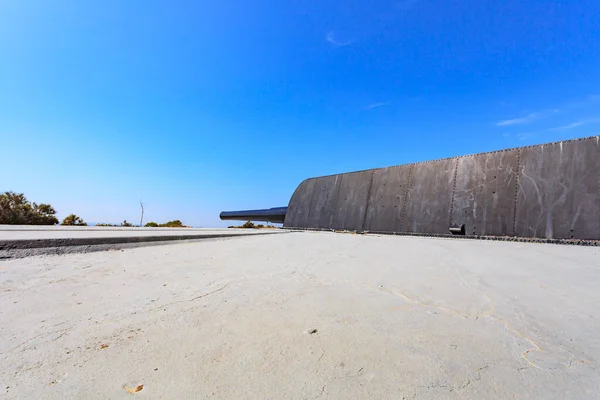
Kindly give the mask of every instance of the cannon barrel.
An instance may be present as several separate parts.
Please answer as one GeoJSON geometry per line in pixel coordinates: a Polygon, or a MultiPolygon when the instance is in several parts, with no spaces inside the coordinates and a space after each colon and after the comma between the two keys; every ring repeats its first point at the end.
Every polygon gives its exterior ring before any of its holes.
{"type": "Polygon", "coordinates": [[[224,211],[220,213],[220,219],[223,220],[258,221],[263,221],[277,223],[283,223],[287,212],[287,207],[274,207],[274,208],[254,210],[232,211],[224,211]]]}

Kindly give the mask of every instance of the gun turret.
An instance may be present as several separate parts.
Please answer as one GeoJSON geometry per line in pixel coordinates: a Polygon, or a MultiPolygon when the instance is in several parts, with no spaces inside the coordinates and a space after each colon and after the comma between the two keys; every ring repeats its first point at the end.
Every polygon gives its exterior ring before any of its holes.
{"type": "Polygon", "coordinates": [[[274,207],[274,208],[254,210],[232,211],[224,211],[220,213],[220,219],[223,220],[258,221],[262,221],[276,223],[283,223],[287,212],[288,207],[274,207]]]}

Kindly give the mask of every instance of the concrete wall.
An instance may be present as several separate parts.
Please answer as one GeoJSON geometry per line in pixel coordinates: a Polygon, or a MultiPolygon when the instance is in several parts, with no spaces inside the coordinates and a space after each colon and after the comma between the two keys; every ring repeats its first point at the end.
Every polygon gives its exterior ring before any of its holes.
{"type": "Polygon", "coordinates": [[[456,162],[454,158],[415,164],[412,169],[411,178],[405,200],[405,212],[403,224],[403,230],[407,232],[444,234],[449,232],[449,214],[452,201],[452,192],[456,162]]]}
{"type": "Polygon", "coordinates": [[[373,170],[361,172],[338,175],[341,179],[339,189],[337,193],[336,204],[333,220],[331,226],[333,229],[350,230],[362,230],[363,226],[372,177],[373,170]]]}
{"type": "Polygon", "coordinates": [[[600,135],[594,137],[480,154],[309,179],[301,183],[291,198],[284,226],[288,227],[398,233],[449,234],[450,225],[465,225],[466,235],[511,236],[566,239],[600,239],[600,135]]]}
{"type": "Polygon", "coordinates": [[[519,186],[516,201],[516,213],[515,232],[516,236],[593,239],[600,239],[600,136],[577,141],[563,142],[520,149],[519,186]]]}
{"type": "Polygon", "coordinates": [[[413,166],[411,165],[403,165],[401,166],[391,167],[382,169],[374,170],[371,191],[368,201],[368,206],[364,229],[370,231],[395,232],[403,232],[403,221],[405,200],[413,166]]]}
{"type": "Polygon", "coordinates": [[[466,233],[470,235],[487,235],[496,236],[513,235],[514,226],[515,197],[517,188],[517,170],[518,150],[508,150],[458,158],[457,162],[452,207],[450,211],[450,219],[452,224],[465,225],[466,233]]]}

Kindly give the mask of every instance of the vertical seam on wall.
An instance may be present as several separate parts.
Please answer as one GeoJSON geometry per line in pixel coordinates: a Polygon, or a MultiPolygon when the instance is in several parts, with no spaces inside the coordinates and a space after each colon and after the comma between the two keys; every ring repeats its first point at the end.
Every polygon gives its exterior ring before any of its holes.
{"type": "Polygon", "coordinates": [[[371,202],[371,197],[372,189],[374,178],[374,174],[375,170],[372,170],[371,173],[368,190],[367,197],[367,201],[364,212],[363,216],[360,231],[364,231],[365,224],[368,210],[371,202]]]}
{"type": "MultiPolygon", "coordinates": [[[[340,189],[344,179],[345,174],[339,174],[338,176],[340,180],[338,185],[337,186],[337,191],[335,195],[335,199],[334,204],[333,211],[329,224],[329,228],[338,229],[332,225],[335,223],[335,217],[337,213],[338,209],[338,204],[340,189]]],[[[337,179],[336,182],[337,184],[337,179]]]]}
{"type": "Polygon", "coordinates": [[[408,179],[404,192],[402,201],[403,201],[402,205],[401,216],[400,231],[402,232],[404,229],[404,223],[406,206],[409,187],[410,187],[412,176],[412,172],[414,164],[410,164],[409,168],[408,179]]]}
{"type": "Polygon", "coordinates": [[[517,159],[516,170],[515,177],[516,175],[515,184],[514,204],[513,209],[513,236],[516,236],[516,228],[517,208],[517,204],[518,192],[520,184],[519,180],[520,170],[520,161],[521,149],[517,149],[517,159]]]}
{"type": "Polygon", "coordinates": [[[453,184],[452,188],[451,201],[449,215],[449,228],[452,224],[452,219],[454,204],[455,192],[457,176],[457,173],[459,158],[456,158],[455,167],[454,165],[453,184]]]}
{"type": "Polygon", "coordinates": [[[309,204],[308,214],[307,214],[305,223],[308,228],[309,226],[310,214],[311,214],[313,202],[314,197],[316,193],[315,188],[317,185],[318,180],[315,180],[315,184],[314,182],[311,198],[309,204]]]}

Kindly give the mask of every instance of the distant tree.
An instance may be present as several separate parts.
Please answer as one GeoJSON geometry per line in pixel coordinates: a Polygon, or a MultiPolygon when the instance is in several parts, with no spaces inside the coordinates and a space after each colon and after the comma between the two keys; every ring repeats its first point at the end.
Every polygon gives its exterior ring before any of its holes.
{"type": "Polygon", "coordinates": [[[94,226],[103,227],[115,227],[118,225],[115,225],[107,223],[98,223],[94,226]]]}
{"type": "Polygon", "coordinates": [[[58,223],[58,220],[55,216],[56,212],[52,206],[48,204],[43,204],[32,203],[28,201],[24,194],[18,194],[12,191],[8,191],[0,194],[0,224],[13,224],[36,225],[54,225],[58,223]]]}
{"type": "Polygon", "coordinates": [[[124,219],[123,224],[122,222],[120,226],[123,227],[133,227],[133,224],[130,223],[125,220],[124,219]]]}
{"type": "MultiPolygon", "coordinates": [[[[230,228],[235,228],[254,229],[259,229],[264,228],[266,227],[262,224],[255,225],[253,222],[249,221],[248,221],[243,224],[244,225],[238,226],[236,226],[232,225],[227,227],[230,228]]],[[[268,229],[271,226],[267,226],[268,229]]]]}
{"type": "Polygon", "coordinates": [[[82,218],[74,214],[71,214],[66,217],[62,221],[61,225],[74,226],[87,226],[87,225],[82,218]]]}
{"type": "Polygon", "coordinates": [[[165,227],[184,227],[183,223],[179,220],[172,220],[174,221],[170,221],[163,224],[161,224],[158,226],[165,227]]]}
{"type": "Polygon", "coordinates": [[[183,227],[187,227],[179,220],[174,220],[165,223],[159,224],[155,222],[149,222],[144,225],[146,227],[169,227],[174,228],[183,227]]]}

